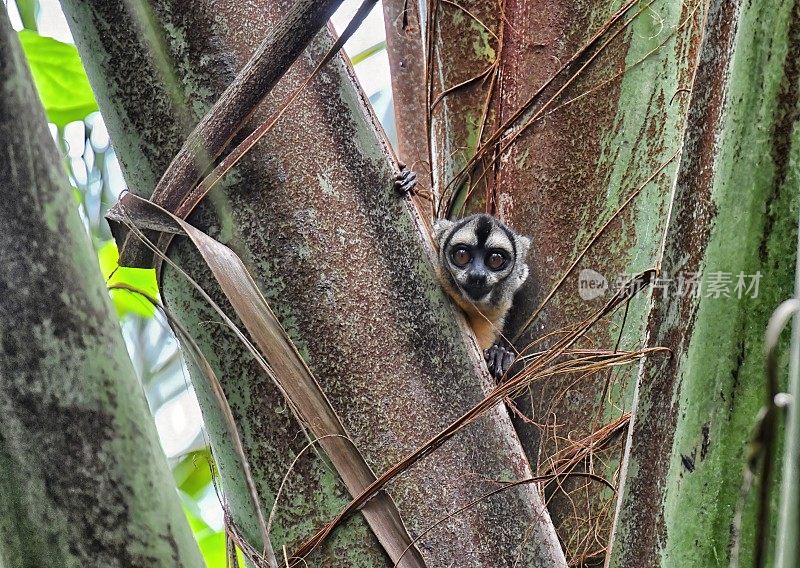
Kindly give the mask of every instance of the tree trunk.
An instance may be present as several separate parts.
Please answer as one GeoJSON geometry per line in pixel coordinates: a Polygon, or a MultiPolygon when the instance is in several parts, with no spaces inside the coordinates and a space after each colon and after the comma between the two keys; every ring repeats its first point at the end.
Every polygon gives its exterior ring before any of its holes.
{"type": "Polygon", "coordinates": [[[131,364],[91,246],[80,218],[21,50],[4,9],[0,14],[0,243],[4,258],[0,279],[3,300],[0,304],[0,477],[0,564],[5,567],[166,566],[200,567],[203,561],[181,509],[142,390],[131,364]]]}
{"type": "Polygon", "coordinates": [[[704,283],[717,272],[732,274],[731,297],[717,297],[706,287],[696,295],[673,296],[658,289],[654,295],[647,330],[649,343],[668,346],[673,352],[671,359],[646,362],[639,373],[632,430],[624,465],[625,478],[619,501],[611,565],[728,566],[733,545],[738,541],[739,566],[752,566],[756,533],[767,530],[774,534],[775,513],[768,526],[757,526],[755,487],[740,504],[743,469],[759,409],[765,404],[763,337],[768,317],[781,301],[792,296],[799,198],[796,163],[800,140],[797,133],[800,32],[800,12],[796,2],[718,2],[712,2],[708,17],[661,264],[664,274],[704,274],[704,283]],[[741,273],[748,287],[760,275],[757,292],[733,293],[741,273]],[[733,518],[742,510],[742,534],[736,534],[733,518]]]}
{"type": "MultiPolygon", "coordinates": [[[[497,0],[477,0],[470,2],[434,2],[431,16],[433,101],[443,97],[433,109],[434,180],[445,201],[439,213],[455,216],[477,211],[490,211],[533,240],[529,257],[531,276],[518,294],[505,333],[519,351],[544,336],[583,321],[609,299],[609,292],[585,300],[578,292],[579,272],[593,269],[613,287],[615,282],[653,266],[662,240],[676,160],[637,193],[640,186],[678,151],[688,98],[684,92],[692,78],[703,15],[702,3],[657,1],[633,6],[579,57],[574,57],[614,16],[622,3],[497,0]],[[457,176],[477,149],[482,157],[466,176],[457,176]],[[570,266],[592,241],[589,251],[574,267],[570,266]],[[592,238],[609,222],[599,239],[592,238]]],[[[624,421],[631,402],[635,371],[631,368],[580,377],[564,374],[534,384],[515,402],[524,417],[514,422],[532,465],[545,470],[555,453],[613,421],[624,421]]],[[[602,555],[611,522],[613,492],[601,484],[576,477],[548,486],[548,505],[571,563],[602,555]]],[[[593,327],[586,343],[598,348],[632,350],[641,347],[646,300],[634,299],[624,312],[593,327]]],[[[612,481],[622,452],[619,435],[582,467],[612,481]]]]}
{"type": "Polygon", "coordinates": [[[414,0],[384,0],[382,4],[386,31],[386,43],[390,66],[397,138],[397,152],[399,159],[418,174],[420,189],[431,189],[431,176],[429,149],[429,140],[425,113],[422,110],[426,108],[425,73],[425,61],[422,28],[418,2],[414,0]]]}
{"type": "MultiPolygon", "coordinates": [[[[276,127],[227,178],[190,220],[239,253],[340,415],[353,440],[377,472],[383,471],[440,431],[485,395],[489,386],[476,346],[467,343],[451,307],[435,280],[411,212],[391,191],[392,168],[382,139],[347,66],[337,57],[310,86],[276,127]]],[[[213,7],[173,1],[151,1],[152,19],[166,53],[175,63],[177,92],[169,93],[152,64],[150,51],[125,3],[62,0],[129,184],[147,194],[187,134],[172,97],[190,102],[193,122],[210,106],[289,2],[216,2],[213,7]]],[[[537,490],[528,484],[486,499],[423,535],[438,519],[497,487],[493,480],[526,478],[532,474],[504,409],[498,407],[437,452],[434,460],[423,461],[388,487],[430,565],[482,566],[511,563],[515,558],[528,567],[565,564],[537,490]]],[[[162,289],[168,304],[200,343],[221,380],[240,427],[251,466],[267,511],[294,457],[307,442],[283,399],[228,330],[212,322],[217,318],[181,277],[167,270],[162,289]]],[[[340,480],[310,451],[295,464],[278,507],[271,537],[276,549],[294,549],[348,500],[340,480]]],[[[247,494],[206,387],[197,385],[222,477],[226,498],[237,522],[256,545],[258,532],[247,514],[247,494]]],[[[332,538],[312,565],[387,565],[387,560],[359,516],[332,538]]],[[[272,94],[256,118],[260,121],[305,79],[331,44],[330,34],[322,33],[272,94]]],[[[220,295],[187,242],[175,243],[172,256],[220,302],[220,295]]]]}

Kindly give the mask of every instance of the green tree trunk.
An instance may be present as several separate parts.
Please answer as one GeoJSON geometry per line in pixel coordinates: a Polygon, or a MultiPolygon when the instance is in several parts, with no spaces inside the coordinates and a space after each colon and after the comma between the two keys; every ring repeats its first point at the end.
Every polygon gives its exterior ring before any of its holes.
{"type": "MultiPolygon", "coordinates": [[[[356,444],[378,474],[424,443],[484,396],[490,386],[478,353],[466,340],[453,309],[435,280],[411,212],[391,191],[392,167],[378,129],[347,66],[337,57],[310,86],[275,128],[208,199],[191,221],[234,249],[243,259],[330,399],[356,444]]],[[[166,55],[175,63],[174,92],[169,92],[152,61],[154,56],[126,2],[62,1],[129,183],[137,193],[148,194],[187,134],[185,127],[201,117],[290,3],[221,1],[212,5],[159,0],[150,2],[149,33],[155,32],[166,55]],[[179,121],[183,108],[173,100],[190,102],[189,123],[179,121]]],[[[237,420],[265,509],[269,511],[291,462],[307,441],[285,401],[233,336],[179,276],[166,271],[163,292],[168,304],[200,343],[223,384],[237,420]]],[[[526,478],[532,474],[504,408],[499,407],[389,487],[414,537],[451,512],[497,487],[493,480],[526,478]]],[[[564,560],[537,489],[527,484],[486,499],[425,534],[419,544],[430,565],[480,566],[511,563],[516,558],[525,566],[564,566],[564,560]]],[[[293,549],[350,500],[338,478],[314,452],[306,452],[293,468],[278,507],[271,537],[275,550],[293,549]]],[[[256,544],[258,531],[247,512],[247,494],[206,387],[197,385],[228,502],[237,522],[256,544]]],[[[359,515],[348,522],[310,562],[314,565],[380,566],[389,563],[359,515]]],[[[305,79],[332,42],[324,31],[278,86],[256,118],[260,121],[305,79]]],[[[222,302],[202,263],[185,241],[176,241],[172,256],[222,302]]]]}
{"type": "MultiPolygon", "coordinates": [[[[529,261],[531,276],[518,294],[505,333],[519,351],[544,336],[578,324],[602,306],[612,293],[584,299],[577,290],[580,272],[593,269],[612,286],[623,278],[654,266],[661,245],[677,159],[672,162],[627,205],[628,198],[679,149],[688,103],[687,89],[693,74],[704,11],[703,2],[660,0],[636,3],[569,67],[562,69],[627,2],[587,1],[474,0],[463,2],[432,2],[429,17],[432,94],[432,140],[435,189],[445,200],[439,213],[453,217],[480,210],[493,213],[532,239],[529,261]],[[457,176],[477,151],[483,156],[467,176],[457,176]],[[573,269],[572,264],[592,241],[592,246],[573,269]],[[591,240],[607,222],[608,226],[598,240],[591,240]]],[[[550,467],[554,454],[630,411],[635,367],[582,376],[563,373],[535,383],[515,402],[527,419],[516,418],[515,425],[532,466],[542,471],[550,467]]],[[[611,524],[614,494],[606,485],[574,476],[547,486],[548,506],[571,563],[602,556],[611,524]]],[[[592,330],[584,347],[631,350],[641,348],[646,312],[646,293],[625,311],[599,323],[592,330]]],[[[614,484],[624,438],[618,435],[575,470],[588,470],[614,484]]]]}
{"type": "Polygon", "coordinates": [[[757,483],[743,504],[741,535],[732,526],[739,504],[743,470],[758,411],[764,405],[766,384],[763,338],[768,318],[779,303],[793,294],[800,179],[797,172],[800,62],[800,9],[795,1],[711,2],[701,50],[661,264],[664,275],[702,275],[702,287],[697,294],[654,293],[648,327],[648,344],[670,347],[673,357],[649,361],[640,369],[632,429],[627,449],[610,562],[614,566],[728,566],[734,541],[739,541],[739,566],[753,566],[754,537],[759,529],[774,532],[778,491],[772,491],[770,526],[756,526],[757,483]],[[716,297],[711,285],[719,272],[731,275],[730,297],[716,297]],[[736,293],[740,273],[748,286],[760,275],[758,289],[736,293]]]}
{"type": "Polygon", "coordinates": [[[55,568],[96,566],[143,567],[202,566],[202,558],[184,517],[141,388],[135,376],[88,237],[80,218],[21,50],[4,10],[0,10],[0,250],[3,256],[0,284],[0,497],[0,565],[7,567],[55,568]]]}

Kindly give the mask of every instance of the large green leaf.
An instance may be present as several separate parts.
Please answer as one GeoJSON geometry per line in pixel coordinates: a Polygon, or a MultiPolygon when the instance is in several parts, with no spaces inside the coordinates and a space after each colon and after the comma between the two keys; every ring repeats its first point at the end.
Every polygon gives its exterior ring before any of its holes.
{"type": "Polygon", "coordinates": [[[83,119],[98,108],[87,77],[75,47],[26,29],[18,32],[19,38],[27,57],[35,83],[49,120],[60,127],[70,122],[83,119]]]}
{"type": "MultiPolygon", "coordinates": [[[[146,293],[153,297],[158,297],[158,290],[154,269],[146,269],[123,267],[118,267],[118,251],[114,241],[109,241],[98,249],[98,257],[101,269],[108,286],[119,284],[124,284],[146,293]]],[[[120,317],[126,314],[131,313],[144,317],[153,317],[155,309],[152,304],[137,294],[126,290],[115,289],[111,291],[112,299],[117,312],[120,317]]]]}
{"type": "Polygon", "coordinates": [[[205,561],[208,568],[225,568],[227,564],[226,536],[224,532],[210,532],[201,537],[197,538],[198,544],[205,561]]]}
{"type": "Polygon", "coordinates": [[[211,456],[209,450],[205,449],[200,451],[192,452],[183,457],[180,462],[173,467],[172,472],[177,487],[191,497],[196,500],[212,481],[211,456]]]}
{"type": "MultiPolygon", "coordinates": [[[[196,502],[192,501],[187,495],[181,494],[184,512],[203,556],[207,568],[228,568],[227,556],[226,535],[224,531],[216,531],[203,520],[196,502]]],[[[238,568],[244,568],[245,564],[241,551],[237,548],[238,568]]]]}

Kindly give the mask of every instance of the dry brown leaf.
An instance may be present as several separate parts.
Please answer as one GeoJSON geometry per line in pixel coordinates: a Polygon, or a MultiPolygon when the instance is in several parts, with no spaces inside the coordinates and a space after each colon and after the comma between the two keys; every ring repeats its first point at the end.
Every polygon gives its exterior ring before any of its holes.
{"type": "MultiPolygon", "coordinates": [[[[322,447],[352,495],[357,497],[376,480],[376,476],[353,443],[331,404],[259,290],[243,263],[231,249],[149,201],[130,195],[127,201],[135,206],[121,218],[138,226],[138,221],[143,221],[140,228],[151,228],[155,224],[173,234],[186,234],[197,248],[263,357],[256,357],[262,366],[278,385],[295,411],[322,447]]],[[[425,562],[419,550],[413,545],[396,505],[389,494],[382,489],[360,509],[366,520],[392,560],[402,567],[424,567],[425,562]]]]}

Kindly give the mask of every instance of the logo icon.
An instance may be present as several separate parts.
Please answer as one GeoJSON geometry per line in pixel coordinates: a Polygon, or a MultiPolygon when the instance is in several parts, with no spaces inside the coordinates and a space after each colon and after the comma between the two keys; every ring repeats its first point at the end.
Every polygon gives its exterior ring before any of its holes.
{"type": "Polygon", "coordinates": [[[603,275],[591,269],[584,269],[580,271],[578,278],[578,293],[581,299],[588,301],[603,296],[608,288],[608,282],[603,275]]]}

